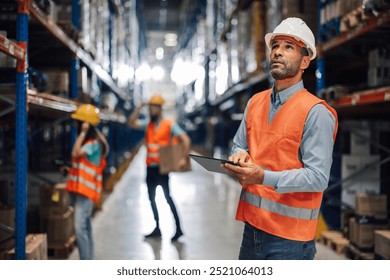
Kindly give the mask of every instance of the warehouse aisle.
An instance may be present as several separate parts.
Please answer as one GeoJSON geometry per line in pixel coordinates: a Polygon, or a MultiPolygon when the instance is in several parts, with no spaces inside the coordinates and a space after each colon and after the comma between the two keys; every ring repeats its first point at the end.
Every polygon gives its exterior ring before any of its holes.
{"type": "MultiPolygon", "coordinates": [[[[226,175],[207,172],[194,162],[192,172],[171,174],[171,193],[179,212],[184,234],[177,242],[172,243],[169,239],[173,236],[175,229],[173,217],[160,189],[157,193],[157,203],[159,208],[162,239],[152,239],[144,240],[143,236],[153,230],[154,226],[153,216],[147,195],[145,180],[145,149],[141,149],[133,161],[103,205],[103,209],[94,216],[93,225],[95,244],[95,259],[102,260],[149,260],[160,259],[164,260],[193,259],[197,260],[210,259],[218,260],[229,259],[237,259],[242,234],[243,224],[234,220],[240,185],[226,175]]],[[[317,259],[343,259],[343,257],[324,247],[319,244],[317,259]]],[[[78,259],[78,252],[76,248],[68,259],[78,259]]]]}

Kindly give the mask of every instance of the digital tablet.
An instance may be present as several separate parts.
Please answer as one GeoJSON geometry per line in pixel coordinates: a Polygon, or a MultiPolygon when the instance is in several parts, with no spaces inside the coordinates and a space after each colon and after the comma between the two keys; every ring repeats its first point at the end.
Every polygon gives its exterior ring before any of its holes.
{"type": "Polygon", "coordinates": [[[202,156],[199,155],[189,154],[190,157],[207,170],[209,171],[221,173],[228,174],[220,165],[222,164],[220,163],[227,163],[238,166],[240,164],[235,163],[232,161],[227,160],[223,159],[214,158],[202,156]]]}

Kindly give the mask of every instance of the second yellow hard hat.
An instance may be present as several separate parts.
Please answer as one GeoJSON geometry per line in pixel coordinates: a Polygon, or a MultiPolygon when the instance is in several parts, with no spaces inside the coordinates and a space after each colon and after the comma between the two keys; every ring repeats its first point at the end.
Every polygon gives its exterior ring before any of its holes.
{"type": "Polygon", "coordinates": [[[87,122],[91,124],[91,125],[95,125],[99,124],[100,120],[99,115],[99,109],[94,106],[90,104],[84,104],[79,106],[75,112],[71,115],[71,118],[78,120],[87,122]]]}
{"type": "Polygon", "coordinates": [[[156,94],[154,95],[150,98],[149,103],[151,105],[157,105],[161,106],[163,105],[165,101],[163,97],[159,94],[156,94]]]}

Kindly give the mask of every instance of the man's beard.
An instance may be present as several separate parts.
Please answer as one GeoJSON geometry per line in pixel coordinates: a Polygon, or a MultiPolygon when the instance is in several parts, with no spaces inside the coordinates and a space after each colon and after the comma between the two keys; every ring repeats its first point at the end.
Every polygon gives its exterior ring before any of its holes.
{"type": "Polygon", "coordinates": [[[156,115],[151,115],[150,118],[151,122],[156,122],[158,120],[158,116],[156,115]]]}
{"type": "Polygon", "coordinates": [[[283,62],[281,62],[285,67],[284,69],[278,68],[276,68],[272,69],[272,63],[271,61],[270,72],[271,76],[276,80],[281,80],[294,77],[298,74],[301,61],[296,61],[287,65],[283,62]]]}

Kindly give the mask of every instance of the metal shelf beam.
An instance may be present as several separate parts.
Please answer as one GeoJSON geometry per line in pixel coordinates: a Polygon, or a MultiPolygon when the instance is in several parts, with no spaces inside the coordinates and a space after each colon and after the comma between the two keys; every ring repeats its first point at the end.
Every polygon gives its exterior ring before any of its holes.
{"type": "Polygon", "coordinates": [[[390,87],[384,87],[382,88],[368,90],[360,92],[353,93],[347,96],[332,101],[332,107],[333,105],[336,109],[341,107],[348,106],[354,106],[386,102],[390,102],[390,87]]]}
{"type": "Polygon", "coordinates": [[[11,40],[0,34],[0,51],[19,60],[25,60],[26,56],[26,53],[24,49],[16,43],[11,40]]]}
{"type": "Polygon", "coordinates": [[[234,85],[225,91],[223,95],[212,101],[210,101],[210,105],[215,106],[219,105],[236,95],[236,94],[257,84],[263,82],[267,80],[269,76],[268,73],[264,73],[261,72],[257,73],[252,73],[252,75],[246,79],[234,85]]]}
{"type": "Polygon", "coordinates": [[[89,68],[94,72],[95,72],[100,79],[115,93],[120,97],[124,99],[127,97],[123,94],[121,90],[117,85],[112,79],[108,72],[103,69],[99,64],[95,62],[89,54],[88,54],[61,29],[51,18],[43,13],[39,8],[36,3],[32,2],[30,9],[30,14],[60,42],[72,52],[89,68]]]}
{"type": "Polygon", "coordinates": [[[331,39],[323,43],[318,46],[319,51],[322,55],[326,52],[340,46],[345,43],[363,35],[375,29],[386,25],[390,23],[390,9],[377,17],[373,16],[371,18],[347,32],[343,32],[338,36],[331,39]]]}

